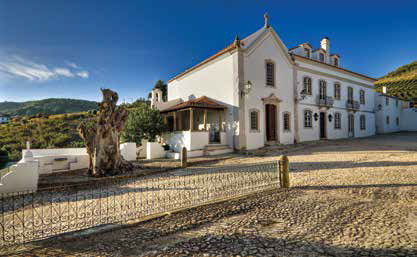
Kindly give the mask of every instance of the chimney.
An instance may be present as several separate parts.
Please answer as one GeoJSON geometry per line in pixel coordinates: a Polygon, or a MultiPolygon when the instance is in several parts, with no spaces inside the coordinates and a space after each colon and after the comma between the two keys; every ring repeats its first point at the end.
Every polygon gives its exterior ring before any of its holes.
{"type": "Polygon", "coordinates": [[[330,52],[330,41],[328,37],[323,37],[320,41],[320,47],[323,49],[328,53],[330,52]]]}
{"type": "Polygon", "coordinates": [[[383,94],[387,94],[387,87],[386,86],[382,86],[382,92],[383,94]]]}

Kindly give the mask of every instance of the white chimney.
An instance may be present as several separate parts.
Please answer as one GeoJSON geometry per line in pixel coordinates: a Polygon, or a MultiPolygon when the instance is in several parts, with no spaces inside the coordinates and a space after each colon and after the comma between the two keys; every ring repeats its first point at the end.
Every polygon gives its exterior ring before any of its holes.
{"type": "Polygon", "coordinates": [[[382,92],[383,94],[387,94],[387,87],[386,86],[382,86],[382,92]]]}
{"type": "Polygon", "coordinates": [[[323,49],[328,53],[330,52],[330,41],[328,37],[323,37],[320,41],[320,47],[323,49]]]}

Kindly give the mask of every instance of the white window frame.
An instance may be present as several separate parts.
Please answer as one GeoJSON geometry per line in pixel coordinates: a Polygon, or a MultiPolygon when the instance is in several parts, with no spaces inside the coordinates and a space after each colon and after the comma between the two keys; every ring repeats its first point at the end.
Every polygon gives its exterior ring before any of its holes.
{"type": "Polygon", "coordinates": [[[360,129],[362,130],[366,130],[366,117],[365,115],[361,115],[360,118],[360,129]]]}
{"type": "Polygon", "coordinates": [[[304,111],[304,128],[313,128],[313,112],[311,110],[307,109],[305,110],[304,111]]]}
{"type": "Polygon", "coordinates": [[[360,104],[365,105],[366,103],[365,96],[365,92],[362,88],[360,91],[360,104]]]}
{"type": "Polygon", "coordinates": [[[307,76],[304,76],[303,79],[303,88],[305,92],[303,92],[307,95],[310,95],[311,97],[312,93],[312,81],[311,77],[307,76]],[[306,81],[308,78],[309,83],[306,83],[306,81]]]}
{"type": "Polygon", "coordinates": [[[341,119],[341,114],[340,112],[336,112],[335,114],[334,129],[341,129],[341,123],[342,117],[341,119]]]}
{"type": "Polygon", "coordinates": [[[283,131],[286,132],[290,132],[291,130],[291,113],[289,112],[284,112],[283,115],[283,131]],[[288,115],[288,128],[285,127],[285,116],[288,115]]]}
{"type": "Polygon", "coordinates": [[[259,132],[260,130],[260,111],[257,109],[250,109],[249,112],[249,124],[250,132],[259,132]],[[256,129],[253,129],[252,126],[252,113],[256,113],[256,129]]]}
{"type": "Polygon", "coordinates": [[[265,85],[268,87],[276,87],[276,75],[275,77],[276,71],[276,65],[274,61],[270,60],[265,60],[265,85]],[[268,65],[272,65],[272,85],[270,84],[268,84],[268,65]]]}
{"type": "Polygon", "coordinates": [[[327,82],[325,80],[321,79],[319,81],[319,98],[322,99],[326,99],[327,95],[327,82]],[[323,91],[322,89],[323,87],[323,91]]]}
{"type": "Polygon", "coordinates": [[[340,100],[341,98],[341,84],[339,82],[335,82],[334,85],[334,99],[336,100],[340,100]]]}

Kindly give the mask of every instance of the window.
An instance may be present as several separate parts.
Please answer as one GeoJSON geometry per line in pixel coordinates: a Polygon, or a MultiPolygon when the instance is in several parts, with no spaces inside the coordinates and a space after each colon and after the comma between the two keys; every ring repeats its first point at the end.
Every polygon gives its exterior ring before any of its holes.
{"type": "Polygon", "coordinates": [[[360,104],[364,105],[365,103],[365,91],[364,90],[360,90],[360,104]]]}
{"type": "Polygon", "coordinates": [[[290,114],[288,113],[284,113],[283,116],[283,127],[284,131],[290,131],[290,114]]]}
{"type": "Polygon", "coordinates": [[[348,87],[348,101],[349,103],[353,103],[353,88],[352,87],[348,87]]]}
{"type": "Polygon", "coordinates": [[[310,58],[310,49],[308,48],[304,48],[305,56],[308,58],[310,58]]]}
{"type": "Polygon", "coordinates": [[[396,125],[399,126],[400,124],[400,122],[399,117],[396,117],[396,125]]]}
{"type": "Polygon", "coordinates": [[[388,107],[389,103],[389,99],[390,98],[386,97],[386,104],[388,107]]]}
{"type": "Polygon", "coordinates": [[[312,128],[312,111],[309,110],[305,110],[304,113],[304,127],[307,128],[312,128]]]}
{"type": "Polygon", "coordinates": [[[269,86],[274,87],[275,85],[275,75],[274,77],[275,70],[274,63],[269,61],[267,62],[266,63],[266,85],[269,86]]]}
{"type": "Polygon", "coordinates": [[[366,128],[366,119],[365,115],[361,115],[360,118],[360,128],[361,130],[365,130],[366,128]]]}
{"type": "Polygon", "coordinates": [[[311,78],[308,77],[304,77],[303,82],[303,89],[305,94],[308,95],[312,95],[312,83],[311,78]]]}
{"type": "Polygon", "coordinates": [[[397,98],[395,103],[396,107],[398,107],[399,103],[398,99],[397,98]]]}
{"type": "Polygon", "coordinates": [[[319,53],[319,60],[322,62],[324,62],[324,54],[323,53],[319,53]]]}
{"type": "Polygon", "coordinates": [[[322,80],[320,80],[319,83],[319,95],[320,99],[326,99],[327,93],[326,85],[326,81],[322,80]]]}
{"type": "Polygon", "coordinates": [[[341,114],[338,112],[335,113],[335,117],[334,128],[337,129],[341,129],[341,114]]]}
{"type": "Polygon", "coordinates": [[[254,110],[250,111],[250,127],[251,131],[258,131],[259,129],[259,114],[257,110],[254,110]]]}
{"type": "Polygon", "coordinates": [[[338,58],[334,58],[334,64],[335,66],[339,66],[339,62],[338,58]]]}
{"type": "Polygon", "coordinates": [[[390,117],[388,116],[386,116],[386,124],[389,125],[390,123],[390,117]]]}
{"type": "Polygon", "coordinates": [[[334,86],[334,97],[336,100],[340,100],[341,96],[341,87],[339,83],[335,83],[334,86]]]}

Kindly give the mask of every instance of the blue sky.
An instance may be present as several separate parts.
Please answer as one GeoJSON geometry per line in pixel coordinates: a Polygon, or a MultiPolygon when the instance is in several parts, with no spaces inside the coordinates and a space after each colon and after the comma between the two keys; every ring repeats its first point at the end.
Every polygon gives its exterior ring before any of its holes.
{"type": "Polygon", "coordinates": [[[316,47],[321,36],[328,36],[331,41],[331,51],[341,56],[341,65],[345,68],[374,77],[379,77],[399,66],[417,60],[417,1],[310,1],[250,1],[143,1],[112,1],[74,0],[68,1],[46,0],[2,0],[0,4],[0,101],[21,101],[53,97],[79,98],[100,101],[99,88],[106,87],[116,90],[122,100],[131,101],[139,97],[145,97],[157,79],[166,80],[214,53],[229,44],[237,33],[242,38],[263,26],[263,13],[268,12],[270,22],[288,48],[305,41],[316,47]]]}

